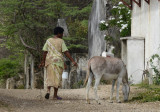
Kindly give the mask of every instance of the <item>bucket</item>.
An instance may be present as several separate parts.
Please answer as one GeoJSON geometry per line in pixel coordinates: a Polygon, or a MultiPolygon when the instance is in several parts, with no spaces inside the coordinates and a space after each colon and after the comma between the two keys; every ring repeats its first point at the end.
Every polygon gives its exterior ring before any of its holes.
{"type": "Polygon", "coordinates": [[[63,72],[62,77],[64,79],[68,79],[68,72],[63,72]]]}

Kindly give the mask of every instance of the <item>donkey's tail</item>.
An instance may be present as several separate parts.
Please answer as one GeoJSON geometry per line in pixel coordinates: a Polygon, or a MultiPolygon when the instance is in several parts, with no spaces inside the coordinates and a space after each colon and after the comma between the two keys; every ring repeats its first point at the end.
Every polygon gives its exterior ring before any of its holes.
{"type": "Polygon", "coordinates": [[[88,65],[86,78],[84,82],[84,86],[85,86],[89,78],[91,70],[91,65],[90,61],[88,61],[88,65]]]}
{"type": "Polygon", "coordinates": [[[124,82],[122,83],[127,83],[128,85],[129,82],[128,77],[128,73],[126,67],[125,68],[125,76],[122,81],[124,82]]]}
{"type": "Polygon", "coordinates": [[[126,75],[125,78],[127,82],[128,84],[129,82],[127,81],[129,81],[128,77],[128,73],[126,68],[125,66],[126,71],[126,75]]]}

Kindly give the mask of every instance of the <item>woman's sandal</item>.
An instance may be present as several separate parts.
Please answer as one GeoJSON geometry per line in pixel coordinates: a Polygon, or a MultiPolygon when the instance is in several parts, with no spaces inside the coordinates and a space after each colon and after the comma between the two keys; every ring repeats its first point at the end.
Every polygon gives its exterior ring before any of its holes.
{"type": "Polygon", "coordinates": [[[50,94],[48,93],[46,93],[45,98],[48,99],[49,99],[50,94]]]}

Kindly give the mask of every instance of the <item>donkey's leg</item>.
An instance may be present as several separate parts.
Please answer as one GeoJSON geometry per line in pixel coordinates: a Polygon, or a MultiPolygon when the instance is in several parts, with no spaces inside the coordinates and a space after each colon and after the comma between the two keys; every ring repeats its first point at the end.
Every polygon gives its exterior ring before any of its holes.
{"type": "Polygon", "coordinates": [[[117,94],[116,99],[118,103],[122,103],[121,102],[119,98],[119,89],[120,85],[122,82],[122,78],[118,78],[117,83],[117,87],[116,85],[117,90],[117,94]]]}
{"type": "Polygon", "coordinates": [[[98,104],[100,104],[98,95],[97,94],[98,85],[99,85],[101,77],[99,76],[100,77],[96,77],[95,81],[94,90],[95,95],[95,99],[98,104]]]}
{"type": "Polygon", "coordinates": [[[110,99],[110,103],[113,103],[112,98],[113,100],[113,96],[115,83],[116,80],[113,80],[112,83],[111,94],[110,99]]]}
{"type": "Polygon", "coordinates": [[[89,80],[88,78],[88,82],[86,88],[86,99],[87,103],[91,104],[90,103],[89,96],[89,91],[92,81],[93,75],[90,75],[89,80]]]}

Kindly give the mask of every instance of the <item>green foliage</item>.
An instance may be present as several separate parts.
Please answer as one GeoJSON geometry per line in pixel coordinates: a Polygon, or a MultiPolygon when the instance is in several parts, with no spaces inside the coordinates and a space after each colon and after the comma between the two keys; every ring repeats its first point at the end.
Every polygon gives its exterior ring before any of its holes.
{"type": "Polygon", "coordinates": [[[103,23],[100,23],[99,27],[101,31],[105,31],[104,30],[108,29],[108,26],[103,23]]]}
{"type": "Polygon", "coordinates": [[[101,31],[108,30],[108,28],[110,27],[114,27],[115,26],[119,28],[120,30],[120,35],[121,37],[130,36],[131,34],[131,12],[129,8],[122,4],[121,5],[121,1],[117,6],[113,6],[113,7],[112,11],[111,9],[112,17],[109,18],[108,25],[105,25],[108,23],[106,22],[101,22],[100,25],[100,29],[101,31]],[[109,27],[108,27],[107,26],[109,25],[109,27]]]}
{"type": "MultiPolygon", "coordinates": [[[[73,27],[69,29],[69,32],[73,32],[72,29],[74,29],[75,35],[71,34],[72,40],[74,36],[77,40],[83,40],[87,37],[83,35],[85,34],[83,33],[87,33],[86,24],[86,20],[88,20],[89,13],[91,8],[90,4],[82,8],[78,8],[81,6],[74,6],[70,3],[65,0],[31,0],[33,1],[27,0],[23,1],[15,0],[2,0],[4,1],[0,1],[0,8],[1,6],[0,14],[3,16],[0,16],[0,33],[2,36],[6,36],[8,37],[7,41],[7,47],[10,49],[18,51],[18,50],[22,50],[26,49],[22,44],[19,38],[19,35],[21,35],[26,44],[33,47],[37,49],[36,51],[32,51],[33,50],[29,49],[28,50],[33,53],[34,52],[34,56],[40,58],[40,53],[41,55],[42,48],[46,40],[46,38],[53,34],[53,29],[57,24],[57,19],[62,18],[66,18],[66,20],[69,26],[73,27]],[[76,18],[82,24],[74,22],[77,25],[81,24],[79,29],[73,24],[71,22],[75,20],[76,18]],[[78,35],[78,30],[79,30],[79,34],[78,35]]],[[[70,47],[71,49],[75,47],[76,49],[79,48],[86,49],[86,47],[81,47],[84,44],[77,43],[78,46],[74,46],[70,47]]],[[[85,46],[87,45],[85,41],[85,46]]],[[[73,43],[71,43],[75,45],[77,44],[73,43]]],[[[38,60],[40,59],[35,58],[38,60]]]]}
{"type": "Polygon", "coordinates": [[[142,91],[132,98],[131,101],[146,102],[151,102],[160,101],[160,87],[158,86],[152,85],[152,86],[145,84],[141,83],[143,84],[137,85],[141,88],[139,89],[145,89],[142,93],[142,91]]]}
{"type": "Polygon", "coordinates": [[[0,79],[0,88],[5,88],[6,86],[6,80],[4,79],[0,79]]]}
{"type": "Polygon", "coordinates": [[[66,41],[69,51],[70,49],[70,52],[74,52],[78,53],[87,52],[88,50],[88,22],[89,14],[91,10],[91,4],[88,5],[82,9],[77,11],[77,13],[76,18],[78,19],[72,19],[67,21],[68,25],[68,28],[70,36],[66,38],[62,38],[66,41]]]}
{"type": "Polygon", "coordinates": [[[129,8],[125,6],[122,2],[115,0],[111,0],[113,5],[113,7],[111,11],[111,15],[112,14],[108,19],[107,21],[102,20],[99,27],[101,31],[105,31],[106,30],[107,32],[105,36],[105,40],[108,42],[106,43],[109,43],[116,47],[115,48],[114,52],[115,56],[120,57],[120,37],[124,37],[132,35],[131,34],[131,12],[129,8]],[[119,34],[117,33],[118,34],[114,37],[112,37],[113,35],[112,29],[113,31],[113,29],[117,31],[118,32],[119,30],[119,34]]]}
{"type": "Polygon", "coordinates": [[[85,49],[86,51],[87,47],[88,46],[84,46],[80,44],[75,45],[77,44],[70,44],[68,48],[69,49],[72,51],[72,49],[83,49],[81,50],[85,49]]]}
{"type": "Polygon", "coordinates": [[[73,84],[72,90],[73,89],[75,89],[83,87],[84,82],[85,81],[81,80],[78,82],[73,84]]]}
{"type": "Polygon", "coordinates": [[[0,108],[7,108],[9,112],[10,111],[12,110],[9,109],[9,105],[7,103],[0,101],[0,108]]]}
{"type": "Polygon", "coordinates": [[[15,76],[20,72],[21,72],[22,69],[19,63],[20,62],[15,59],[9,58],[11,59],[1,59],[0,62],[0,79],[2,79],[6,80],[8,78],[15,76]]]}
{"type": "Polygon", "coordinates": [[[101,85],[112,84],[110,82],[112,81],[101,80],[100,83],[101,85]]]}
{"type": "Polygon", "coordinates": [[[69,50],[72,52],[77,52],[75,53],[79,52],[77,53],[83,52],[87,52],[88,46],[87,47],[88,39],[87,41],[88,31],[88,21],[86,20],[81,21],[77,20],[76,19],[73,23],[72,21],[68,23],[69,25],[68,24],[69,32],[70,36],[68,37],[63,38],[66,42],[69,50]]]}
{"type": "MultiPolygon", "coordinates": [[[[88,24],[88,19],[91,8],[91,4],[83,5],[89,2],[87,1],[83,1],[84,4],[79,5],[72,5],[73,1],[67,2],[70,0],[1,0],[0,3],[1,10],[0,11],[1,16],[0,17],[0,35],[6,37],[7,37],[7,42],[0,46],[4,46],[6,47],[10,50],[12,51],[13,55],[17,56],[17,58],[12,58],[4,59],[0,60],[0,79],[6,79],[13,76],[17,75],[17,73],[21,71],[23,57],[22,53],[27,49],[30,53],[34,54],[35,62],[35,63],[39,63],[41,56],[42,48],[46,40],[49,36],[53,35],[53,28],[57,26],[57,20],[62,18],[66,19],[69,29],[70,37],[66,38],[65,39],[69,48],[73,52],[78,52],[87,51],[87,46],[88,40],[87,42],[88,24]],[[26,44],[37,49],[36,51],[26,48],[25,48],[20,39],[20,35],[21,36],[26,44]],[[21,58],[18,57],[21,56],[21,58]],[[82,5],[83,7],[80,6],[82,5]]],[[[77,2],[81,3],[82,2],[78,0],[75,2],[77,2]]],[[[39,64],[35,64],[36,67],[39,64]]]]}
{"type": "Polygon", "coordinates": [[[152,54],[150,61],[149,60],[152,70],[153,68],[153,70],[155,74],[153,77],[153,80],[154,84],[159,85],[160,85],[160,72],[159,68],[160,64],[159,66],[160,58],[160,56],[158,54],[154,54],[153,56],[152,54]],[[156,62],[157,62],[157,63],[156,64],[156,62]]]}
{"type": "Polygon", "coordinates": [[[114,6],[111,12],[113,16],[115,19],[111,19],[109,22],[110,25],[112,26],[116,26],[120,28],[120,35],[121,37],[130,36],[131,34],[131,13],[130,9],[123,4],[122,5],[120,1],[118,5],[119,6],[114,6]]]}
{"type": "Polygon", "coordinates": [[[25,86],[23,85],[19,85],[21,86],[17,87],[17,89],[25,89],[25,86]]]}
{"type": "Polygon", "coordinates": [[[108,41],[113,41],[113,38],[110,36],[105,36],[105,40],[108,41]]]}

